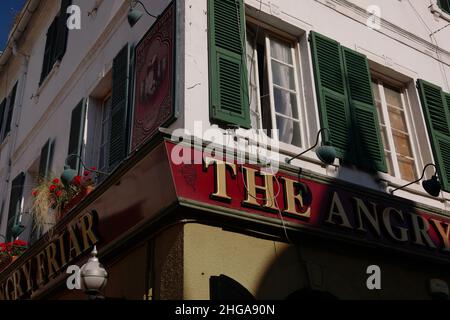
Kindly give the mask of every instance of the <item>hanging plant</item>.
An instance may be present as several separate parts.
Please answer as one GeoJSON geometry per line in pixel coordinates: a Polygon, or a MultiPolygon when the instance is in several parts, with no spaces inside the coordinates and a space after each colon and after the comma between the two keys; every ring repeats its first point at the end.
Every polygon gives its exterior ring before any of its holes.
{"type": "Polygon", "coordinates": [[[0,243],[0,272],[4,269],[17,258],[21,255],[27,250],[28,246],[27,242],[25,242],[21,240],[15,240],[15,241],[7,243],[0,243]]]}
{"type": "Polygon", "coordinates": [[[59,178],[52,178],[42,179],[39,185],[34,188],[32,192],[33,200],[32,212],[36,227],[42,230],[50,223],[61,216],[62,211],[67,209],[68,204],[73,204],[73,199],[79,199],[81,202],[80,195],[87,195],[94,188],[95,180],[91,171],[85,170],[82,176],[78,175],[73,178],[68,184],[64,184],[59,178]]]}

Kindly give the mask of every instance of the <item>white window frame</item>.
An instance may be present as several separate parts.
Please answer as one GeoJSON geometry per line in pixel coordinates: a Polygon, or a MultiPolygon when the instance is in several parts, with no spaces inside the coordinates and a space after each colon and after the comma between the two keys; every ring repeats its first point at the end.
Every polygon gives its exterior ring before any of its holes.
{"type": "Polygon", "coordinates": [[[386,81],[378,77],[373,77],[372,81],[377,84],[381,102],[381,110],[383,114],[384,124],[386,126],[387,136],[390,152],[391,161],[393,166],[393,177],[400,180],[408,182],[402,178],[399,165],[395,143],[393,138],[391,122],[389,116],[384,88],[384,84],[396,88],[400,93],[404,115],[406,123],[408,138],[412,152],[415,169],[416,178],[420,177],[419,167],[422,162],[418,155],[419,153],[416,148],[416,145],[413,140],[412,124],[410,120],[409,114],[411,111],[410,106],[410,102],[407,96],[407,92],[406,87],[393,84],[392,82],[386,81]]]}
{"type": "MultiPolygon", "coordinates": [[[[305,142],[308,141],[308,137],[305,122],[305,113],[301,110],[304,102],[300,93],[299,75],[301,77],[301,68],[299,68],[299,40],[292,36],[286,34],[282,34],[270,28],[251,19],[251,23],[259,26],[260,32],[264,32],[265,57],[268,69],[269,97],[271,129],[276,131],[276,136],[268,137],[275,140],[279,143],[280,151],[284,150],[293,153],[297,153],[304,148],[305,142]],[[296,103],[297,113],[299,118],[297,119],[277,113],[275,108],[274,91],[274,87],[272,69],[272,60],[276,61],[293,68],[294,76],[296,103]],[[289,144],[281,141],[278,136],[276,117],[278,115],[298,123],[300,134],[300,145],[289,144]],[[292,65],[287,64],[272,57],[270,50],[271,39],[279,39],[284,42],[289,43],[291,47],[291,55],[293,63],[292,65]]],[[[255,83],[255,88],[258,92],[257,111],[260,113],[256,115],[258,119],[258,125],[259,129],[265,129],[263,125],[261,99],[261,89],[259,85],[259,76],[257,48],[253,48],[253,64],[256,70],[252,71],[258,80],[255,83]]],[[[248,59],[251,61],[252,55],[247,52],[248,59]]],[[[249,90],[253,89],[251,82],[249,80],[249,90]]],[[[293,89],[287,91],[294,93],[293,89]]]]}

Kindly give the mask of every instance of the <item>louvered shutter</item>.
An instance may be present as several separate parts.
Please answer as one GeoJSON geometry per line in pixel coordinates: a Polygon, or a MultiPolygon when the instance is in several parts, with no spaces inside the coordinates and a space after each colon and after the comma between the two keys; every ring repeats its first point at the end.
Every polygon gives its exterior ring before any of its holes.
{"type": "Polygon", "coordinates": [[[208,0],[209,58],[210,86],[210,117],[212,122],[217,122],[227,125],[235,125],[246,128],[250,128],[250,108],[248,100],[248,84],[245,49],[245,10],[243,0],[208,0]]]}
{"type": "Polygon", "coordinates": [[[69,17],[69,14],[67,14],[67,9],[71,4],[73,0],[61,0],[61,5],[57,25],[55,49],[53,61],[61,60],[65,53],[67,45],[67,41],[69,30],[67,27],[67,21],[69,17]]]}
{"type": "Polygon", "coordinates": [[[47,32],[43,63],[40,80],[39,84],[41,85],[46,78],[53,66],[55,61],[54,60],[55,44],[57,32],[58,20],[57,16],[53,21],[49,28],[47,32]]]}
{"type": "Polygon", "coordinates": [[[128,101],[129,79],[129,48],[127,44],[118,54],[113,61],[113,76],[111,110],[110,142],[109,149],[109,169],[112,170],[126,157],[127,153],[128,129],[128,101]]]}
{"type": "Polygon", "coordinates": [[[4,140],[10,131],[11,127],[12,118],[14,110],[15,101],[18,83],[16,82],[15,86],[14,86],[10,95],[8,99],[6,110],[5,129],[3,133],[3,139],[1,140],[4,140]]]}
{"type": "Polygon", "coordinates": [[[373,96],[369,66],[366,56],[350,49],[342,47],[349,101],[353,124],[352,129],[358,157],[358,165],[370,171],[378,171],[387,172],[387,167],[384,152],[384,146],[381,138],[380,127],[376,107],[373,96]]]}
{"type": "Polygon", "coordinates": [[[354,162],[355,155],[352,146],[352,129],[351,116],[348,101],[341,47],[338,42],[315,32],[311,32],[310,37],[314,70],[317,96],[322,127],[330,129],[330,141],[336,150],[338,158],[354,162]]]}
{"type": "Polygon", "coordinates": [[[438,4],[441,9],[447,13],[449,13],[450,15],[450,1],[448,0],[438,0],[438,4]]]}
{"type": "Polygon", "coordinates": [[[48,176],[52,161],[53,154],[53,150],[54,142],[50,139],[49,139],[42,148],[41,151],[39,167],[39,178],[47,178],[48,176]]]}
{"type": "Polygon", "coordinates": [[[7,241],[12,241],[12,228],[17,222],[18,215],[20,214],[21,209],[21,205],[23,193],[23,189],[25,180],[25,175],[22,171],[12,182],[10,197],[10,201],[8,215],[8,222],[7,226],[6,237],[7,241]]]}
{"type": "Polygon", "coordinates": [[[0,138],[2,135],[4,124],[4,118],[6,106],[7,100],[6,98],[1,102],[0,107],[0,138]]]}
{"type": "Polygon", "coordinates": [[[441,184],[444,190],[450,192],[450,95],[443,92],[441,88],[423,80],[418,80],[418,87],[425,117],[427,124],[428,132],[431,142],[434,158],[435,159],[441,184]]]}
{"type": "Polygon", "coordinates": [[[68,155],[67,164],[73,169],[78,171],[80,167],[80,159],[75,156],[70,155],[76,155],[81,156],[82,152],[83,142],[84,127],[85,123],[86,105],[85,98],[79,102],[79,104],[72,110],[70,133],[68,151],[68,155]]]}

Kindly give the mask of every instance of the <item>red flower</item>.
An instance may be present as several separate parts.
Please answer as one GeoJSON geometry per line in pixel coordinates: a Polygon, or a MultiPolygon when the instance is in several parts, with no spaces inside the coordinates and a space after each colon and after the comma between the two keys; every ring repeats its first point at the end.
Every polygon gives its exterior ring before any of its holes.
{"type": "Polygon", "coordinates": [[[91,167],[92,172],[93,171],[97,171],[97,167],[93,166],[95,167],[91,167]]]}
{"type": "Polygon", "coordinates": [[[76,185],[81,185],[81,176],[75,176],[73,180],[72,181],[73,184],[76,185]]]}
{"type": "Polygon", "coordinates": [[[84,176],[88,176],[92,173],[91,172],[87,170],[84,172],[84,176]]]}
{"type": "Polygon", "coordinates": [[[20,240],[15,240],[13,243],[14,246],[21,246],[23,247],[28,245],[27,242],[20,240]]]}
{"type": "Polygon", "coordinates": [[[52,193],[54,193],[57,188],[57,186],[56,185],[52,185],[49,187],[49,191],[52,193]]]}
{"type": "Polygon", "coordinates": [[[39,196],[38,195],[38,191],[37,190],[33,190],[32,192],[32,196],[35,197],[39,196]]]}
{"type": "Polygon", "coordinates": [[[54,184],[59,184],[60,182],[61,181],[57,178],[56,177],[53,181],[54,184]]]}
{"type": "Polygon", "coordinates": [[[56,196],[59,197],[63,196],[62,195],[62,191],[60,190],[59,190],[56,192],[56,196]]]}

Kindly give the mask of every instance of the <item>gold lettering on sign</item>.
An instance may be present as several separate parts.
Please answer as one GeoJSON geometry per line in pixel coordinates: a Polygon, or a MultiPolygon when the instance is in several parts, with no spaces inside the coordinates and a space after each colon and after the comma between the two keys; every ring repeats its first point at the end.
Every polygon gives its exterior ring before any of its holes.
{"type": "Polygon", "coordinates": [[[413,228],[415,239],[414,243],[418,245],[425,246],[424,239],[428,246],[432,248],[436,248],[436,247],[429,235],[428,232],[430,226],[428,220],[423,217],[419,215],[413,214],[411,213],[413,228]],[[423,225],[421,227],[419,224],[419,220],[422,221],[423,225]]]}
{"type": "Polygon", "coordinates": [[[56,255],[57,247],[55,243],[51,243],[50,245],[46,247],[47,258],[48,264],[48,277],[50,278],[56,273],[59,271],[59,266],[56,260],[56,255]]]}
{"type": "Polygon", "coordinates": [[[225,162],[215,159],[209,157],[205,157],[204,164],[204,169],[207,170],[211,164],[214,164],[215,172],[215,192],[210,195],[213,198],[220,200],[231,201],[231,197],[227,195],[227,190],[226,175],[227,167],[231,169],[232,177],[235,177],[237,173],[237,168],[236,164],[232,163],[225,162]]]}
{"type": "Polygon", "coordinates": [[[333,196],[327,220],[324,222],[331,224],[336,224],[335,220],[334,222],[334,217],[338,217],[342,220],[340,226],[351,229],[353,229],[350,223],[341,201],[337,193],[338,192],[333,192],[333,196]]]}
{"type": "Polygon", "coordinates": [[[406,242],[408,239],[408,229],[403,227],[395,227],[397,228],[395,229],[400,231],[400,237],[396,236],[396,235],[393,230],[393,228],[391,222],[391,214],[394,213],[403,221],[404,219],[402,211],[389,207],[388,207],[384,209],[382,214],[383,218],[383,222],[386,229],[389,235],[395,240],[401,242],[406,242]]]}
{"type": "Polygon", "coordinates": [[[243,202],[244,205],[257,206],[261,206],[258,200],[257,193],[257,189],[263,193],[263,197],[260,198],[264,200],[263,208],[269,209],[278,210],[275,199],[273,181],[274,178],[273,175],[267,174],[263,174],[264,180],[264,186],[256,185],[256,176],[257,170],[251,168],[243,167],[243,169],[245,172],[246,190],[245,195],[246,198],[243,202]]]}
{"type": "Polygon", "coordinates": [[[310,218],[311,208],[309,207],[303,212],[297,211],[296,205],[297,201],[301,209],[304,207],[303,196],[301,190],[296,194],[295,191],[295,185],[301,185],[301,183],[297,181],[284,177],[280,177],[284,181],[285,191],[285,199],[286,201],[284,213],[296,215],[305,218],[310,218]]]}
{"type": "Polygon", "coordinates": [[[33,287],[31,275],[31,260],[28,260],[27,262],[22,265],[22,271],[25,277],[27,286],[26,291],[27,292],[28,292],[32,291],[33,287]]]}
{"type": "Polygon", "coordinates": [[[435,226],[441,239],[442,239],[444,246],[443,250],[446,252],[450,252],[450,245],[449,241],[450,231],[450,225],[447,223],[439,221],[440,220],[430,219],[435,226]],[[444,227],[442,225],[442,223],[445,225],[445,230],[444,227]]]}
{"type": "Polygon", "coordinates": [[[97,243],[99,239],[96,236],[93,229],[94,227],[94,223],[92,214],[88,213],[83,216],[82,216],[80,220],[82,233],[83,245],[83,252],[87,250],[93,245],[97,243]]]}
{"type": "Polygon", "coordinates": [[[38,253],[36,257],[37,265],[37,278],[36,276],[37,282],[36,280],[37,284],[38,287],[42,285],[44,283],[45,271],[45,267],[43,261],[44,263],[45,257],[45,251],[42,251],[38,253]]]}
{"type": "Polygon", "coordinates": [[[359,231],[366,232],[368,231],[364,228],[363,221],[363,215],[380,237],[380,227],[378,219],[377,211],[376,209],[377,207],[375,203],[371,203],[372,205],[372,211],[371,213],[365,204],[362,199],[354,197],[353,198],[356,203],[356,208],[358,224],[357,230],[359,231]]]}

